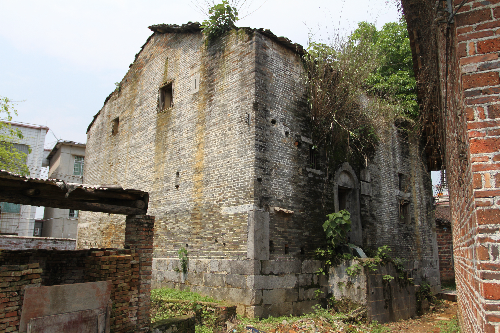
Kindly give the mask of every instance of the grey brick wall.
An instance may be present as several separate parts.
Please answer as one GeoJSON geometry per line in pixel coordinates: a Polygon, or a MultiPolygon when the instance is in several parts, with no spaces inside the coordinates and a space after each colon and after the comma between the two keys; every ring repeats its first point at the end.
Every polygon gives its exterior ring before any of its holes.
{"type": "MultiPolygon", "coordinates": [[[[339,208],[338,188],[352,185],[349,204],[354,224],[358,226],[350,236],[351,242],[374,248],[389,244],[396,254],[411,261],[415,279],[426,278],[438,286],[437,254],[432,222],[430,177],[422,163],[418,144],[402,140],[397,131],[389,132],[368,165],[358,162],[333,161],[328,167],[323,159],[316,167],[310,164],[309,153],[312,145],[304,86],[301,80],[303,69],[300,56],[285,45],[257,31],[239,29],[216,41],[206,44],[201,33],[154,33],[147,42],[121,83],[121,88],[111,95],[89,128],[84,176],[87,183],[115,184],[150,192],[149,215],[155,215],[153,283],[155,287],[190,285],[193,289],[219,298],[236,299],[240,294],[244,313],[251,316],[281,314],[283,309],[295,313],[308,310],[315,301],[303,295],[321,284],[310,276],[301,277],[300,268],[293,272],[297,282],[293,286],[276,288],[284,298],[306,303],[281,307],[265,303],[262,284],[273,283],[274,275],[263,268],[267,265],[289,265],[291,261],[311,259],[314,250],[325,244],[322,226],[327,214],[339,208]],[[158,91],[165,82],[172,82],[174,106],[165,110],[158,110],[158,91]],[[190,269],[186,277],[176,271],[173,266],[182,246],[188,250],[190,269]],[[264,266],[256,272],[237,273],[203,264],[246,266],[255,261],[264,266]],[[402,199],[408,201],[411,217],[401,223],[399,204],[402,199]],[[119,117],[118,133],[112,134],[112,122],[119,117]],[[399,190],[399,174],[403,175],[404,191],[399,190]],[[199,79],[199,88],[193,89],[194,78],[199,79]],[[301,286],[307,287],[309,291],[300,291],[301,286]]],[[[123,246],[124,217],[83,212],[79,222],[78,248],[123,246]]]]}

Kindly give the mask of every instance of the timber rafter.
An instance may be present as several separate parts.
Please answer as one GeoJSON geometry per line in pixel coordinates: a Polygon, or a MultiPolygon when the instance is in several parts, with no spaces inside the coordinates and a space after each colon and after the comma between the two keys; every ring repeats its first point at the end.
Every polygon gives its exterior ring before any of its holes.
{"type": "Polygon", "coordinates": [[[41,206],[65,209],[70,209],[128,215],[143,215],[147,213],[149,197],[147,192],[130,189],[124,189],[120,186],[116,185],[91,185],[67,183],[61,180],[51,179],[45,180],[32,178],[28,178],[0,170],[0,202],[9,202],[19,204],[35,206],[41,206]]]}

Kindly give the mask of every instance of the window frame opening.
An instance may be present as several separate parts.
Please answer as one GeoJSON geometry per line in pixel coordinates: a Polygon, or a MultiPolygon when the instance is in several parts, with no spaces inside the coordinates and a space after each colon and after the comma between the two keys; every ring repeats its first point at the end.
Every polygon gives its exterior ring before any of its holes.
{"type": "Polygon", "coordinates": [[[73,175],[76,176],[83,176],[84,165],[84,161],[85,157],[84,156],[74,155],[73,171],[73,175]],[[77,167],[78,165],[78,169],[77,171],[77,167]]]}
{"type": "Polygon", "coordinates": [[[163,111],[168,109],[174,106],[174,96],[173,81],[170,81],[165,84],[159,88],[158,103],[159,111],[163,111]]]}

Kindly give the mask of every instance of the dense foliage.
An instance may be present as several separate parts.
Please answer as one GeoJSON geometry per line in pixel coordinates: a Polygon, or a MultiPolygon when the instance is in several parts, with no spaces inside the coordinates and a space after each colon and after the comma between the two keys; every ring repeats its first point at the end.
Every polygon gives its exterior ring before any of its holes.
{"type": "Polygon", "coordinates": [[[361,43],[365,46],[378,57],[378,64],[376,70],[370,74],[365,82],[368,93],[385,99],[399,107],[403,115],[415,120],[419,117],[416,89],[416,81],[413,69],[413,65],[412,54],[405,20],[403,18],[398,22],[391,22],[384,25],[382,29],[378,31],[373,24],[365,22],[359,22],[358,27],[350,37],[355,43],[361,43]]]}
{"type": "Polygon", "coordinates": [[[23,138],[23,136],[20,130],[12,128],[8,121],[12,121],[12,116],[17,114],[17,112],[12,101],[6,97],[0,97],[0,169],[5,170],[23,175],[29,175],[29,170],[26,164],[27,155],[14,147],[13,143],[23,138]]]}
{"type": "Polygon", "coordinates": [[[331,45],[311,42],[304,58],[306,73],[307,96],[311,113],[312,133],[314,144],[324,147],[327,153],[327,157],[337,162],[358,156],[363,160],[367,159],[374,150],[380,139],[387,136],[381,134],[393,127],[395,119],[401,118],[411,123],[419,118],[416,94],[416,81],[414,76],[411,52],[405,22],[401,21],[397,23],[387,23],[379,32],[373,24],[362,21],[350,37],[345,40],[338,39],[331,45]]]}

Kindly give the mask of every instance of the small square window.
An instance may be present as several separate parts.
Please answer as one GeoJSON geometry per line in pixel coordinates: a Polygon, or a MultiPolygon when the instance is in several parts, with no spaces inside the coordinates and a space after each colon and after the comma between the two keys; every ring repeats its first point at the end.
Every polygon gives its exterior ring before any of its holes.
{"type": "Polygon", "coordinates": [[[79,212],[79,210],[75,210],[71,209],[69,211],[69,217],[72,218],[78,218],[79,212]]]}
{"type": "Polygon", "coordinates": [[[160,111],[173,107],[173,87],[172,82],[169,82],[169,83],[160,88],[159,95],[159,109],[160,111]]]}
{"type": "Polygon", "coordinates": [[[83,156],[74,156],[74,171],[73,175],[82,176],[83,176],[84,158],[83,156]]]}

